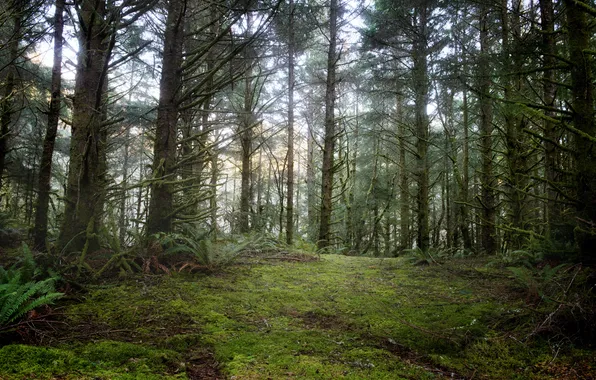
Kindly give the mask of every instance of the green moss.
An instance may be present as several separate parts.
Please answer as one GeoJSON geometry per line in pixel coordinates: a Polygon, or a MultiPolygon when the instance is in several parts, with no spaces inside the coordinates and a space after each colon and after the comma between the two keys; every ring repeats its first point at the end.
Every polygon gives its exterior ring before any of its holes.
{"type": "Polygon", "coordinates": [[[103,378],[108,379],[146,379],[179,378],[174,372],[180,372],[179,362],[175,353],[171,351],[153,349],[137,345],[121,342],[104,341],[81,346],[73,349],[40,347],[21,345],[9,345],[0,349],[0,379],[23,379],[27,378],[46,379],[60,378],[77,379],[103,378]]]}
{"type": "Polygon", "coordinates": [[[49,377],[49,373],[59,375],[66,374],[74,368],[85,367],[90,364],[81,359],[76,357],[73,352],[54,348],[38,347],[22,345],[10,345],[0,348],[0,373],[2,377],[13,378],[23,378],[29,376],[49,377]]]}
{"type": "Polygon", "coordinates": [[[161,345],[166,348],[172,350],[179,352],[187,352],[191,350],[195,347],[200,346],[204,344],[203,337],[201,334],[189,333],[191,334],[180,334],[168,337],[163,341],[161,345]]]}
{"type": "MultiPolygon", "coordinates": [[[[70,306],[66,311],[68,324],[87,332],[98,326],[106,331],[126,331],[119,337],[133,342],[118,342],[118,333],[111,337],[111,341],[92,342],[67,348],[39,348],[23,346],[8,346],[5,357],[13,350],[29,350],[28,354],[12,353],[13,357],[23,357],[22,368],[6,359],[0,367],[0,378],[25,378],[27,370],[41,373],[40,378],[56,376],[118,378],[184,377],[184,365],[193,365],[196,356],[211,351],[226,376],[234,376],[238,379],[287,378],[318,379],[365,379],[434,378],[436,367],[458,375],[496,378],[539,377],[553,367],[551,347],[536,342],[523,345],[506,337],[498,328],[518,314],[519,303],[507,301],[496,291],[505,279],[493,269],[476,270],[462,267],[412,267],[400,259],[380,259],[326,255],[318,262],[259,262],[257,258],[213,276],[184,276],[141,278],[137,282],[94,289],[83,303],[70,306]]],[[[577,350],[564,357],[562,352],[557,361],[573,358],[577,350]]]]}

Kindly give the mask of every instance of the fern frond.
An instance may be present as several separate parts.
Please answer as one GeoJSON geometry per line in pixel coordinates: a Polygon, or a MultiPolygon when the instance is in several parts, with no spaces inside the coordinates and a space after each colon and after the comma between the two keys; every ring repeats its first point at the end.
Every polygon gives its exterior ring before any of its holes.
{"type": "Polygon", "coordinates": [[[54,292],[56,293],[49,293],[42,296],[24,304],[16,311],[12,317],[8,322],[9,323],[16,320],[20,318],[30,311],[35,309],[41,306],[52,304],[54,300],[61,298],[63,295],[63,293],[54,292]]]}
{"type": "Polygon", "coordinates": [[[54,291],[54,278],[50,278],[45,280],[36,282],[28,282],[24,284],[13,284],[5,289],[0,297],[0,326],[9,323],[19,318],[27,312],[35,308],[44,304],[42,301],[45,296],[52,294],[50,301],[58,297],[56,294],[62,295],[54,291]],[[37,294],[39,297],[31,301],[37,294]],[[30,307],[32,303],[34,306],[30,307]]]}

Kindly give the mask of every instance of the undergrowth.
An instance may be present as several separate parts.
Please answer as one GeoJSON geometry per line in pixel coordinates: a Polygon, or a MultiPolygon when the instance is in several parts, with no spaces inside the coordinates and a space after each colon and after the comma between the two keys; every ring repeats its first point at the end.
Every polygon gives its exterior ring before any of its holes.
{"type": "MultiPolygon", "coordinates": [[[[182,378],[206,371],[200,369],[204,363],[211,363],[209,369],[215,378],[256,379],[270,378],[335,379],[383,379],[460,377],[513,378],[562,378],[575,367],[579,374],[592,373],[588,367],[590,351],[579,350],[568,344],[556,343],[545,334],[530,335],[538,322],[519,298],[520,285],[508,269],[450,263],[428,266],[414,266],[402,258],[383,259],[326,255],[316,260],[305,260],[304,256],[246,238],[238,242],[250,241],[241,260],[210,275],[172,272],[170,276],[144,276],[116,285],[94,286],[82,303],[70,305],[64,312],[66,328],[48,338],[53,348],[5,347],[0,355],[28,350],[17,362],[0,364],[0,378],[27,378],[29,369],[44,363],[39,378],[94,378],[182,378]],[[121,353],[113,360],[115,350],[121,353]]],[[[563,267],[558,274],[573,273],[563,267]]]]}
{"type": "Polygon", "coordinates": [[[51,272],[49,273],[37,266],[27,245],[23,243],[20,253],[21,260],[6,270],[0,265],[0,332],[15,328],[18,324],[17,322],[27,314],[42,306],[50,304],[62,297],[63,294],[55,291],[55,284],[59,277],[51,272]]]}
{"type": "Polygon", "coordinates": [[[594,297],[589,285],[590,271],[580,266],[489,264],[480,258],[456,259],[454,253],[413,251],[403,258],[375,258],[316,254],[312,246],[289,247],[268,236],[245,236],[214,242],[201,235],[175,234],[161,235],[158,248],[144,257],[157,256],[169,275],[155,276],[156,269],[143,272],[143,263],[123,280],[89,286],[80,303],[66,305],[61,321],[43,336],[48,347],[10,345],[0,349],[0,378],[14,379],[35,378],[197,378],[274,379],[291,378],[314,379],[385,379],[458,377],[543,379],[587,378],[595,373],[590,367],[593,347],[577,348],[578,336],[573,334],[590,315],[586,297],[594,297]],[[424,259],[427,265],[414,265],[424,259]]]}

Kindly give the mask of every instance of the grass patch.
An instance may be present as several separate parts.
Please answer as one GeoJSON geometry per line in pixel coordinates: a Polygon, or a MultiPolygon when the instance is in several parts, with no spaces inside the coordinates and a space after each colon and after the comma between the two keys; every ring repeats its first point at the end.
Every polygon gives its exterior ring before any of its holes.
{"type": "Polygon", "coordinates": [[[35,372],[41,378],[63,377],[68,378],[208,378],[259,379],[267,378],[338,379],[415,379],[450,377],[521,378],[560,378],[561,374],[571,373],[574,359],[586,374],[593,374],[590,364],[591,352],[567,348],[558,350],[546,341],[535,340],[524,342],[514,328],[525,322],[520,303],[507,289],[512,281],[503,270],[492,268],[467,267],[461,262],[438,267],[413,266],[401,259],[379,259],[328,255],[317,261],[264,260],[254,257],[211,276],[185,275],[139,278],[128,283],[95,288],[83,301],[64,310],[69,330],[54,335],[53,347],[5,346],[1,353],[0,378],[26,378],[35,372]]]}

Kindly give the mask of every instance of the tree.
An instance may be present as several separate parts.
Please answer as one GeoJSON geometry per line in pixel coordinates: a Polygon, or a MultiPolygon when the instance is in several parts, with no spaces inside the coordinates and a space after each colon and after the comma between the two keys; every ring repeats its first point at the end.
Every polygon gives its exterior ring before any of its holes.
{"type": "Polygon", "coordinates": [[[174,206],[173,202],[175,174],[174,169],[176,161],[177,133],[177,125],[179,114],[179,95],[181,83],[181,68],[183,61],[184,24],[183,20],[186,10],[186,0],[169,0],[167,7],[167,17],[165,26],[162,69],[160,83],[160,91],[156,127],[156,136],[154,146],[154,154],[152,167],[153,173],[151,188],[151,195],[148,213],[146,234],[150,236],[159,232],[168,232],[172,230],[173,210],[174,206]]]}
{"type": "MultiPolygon", "coordinates": [[[[77,37],[79,42],[72,116],[72,126],[69,169],[65,197],[65,210],[58,243],[59,250],[66,252],[82,252],[81,260],[86,253],[100,248],[98,233],[101,222],[105,197],[107,128],[113,121],[108,118],[106,93],[108,86],[108,72],[113,51],[117,41],[118,31],[126,28],[131,25],[155,3],[151,0],[131,0],[117,6],[106,0],[93,1],[89,0],[80,0],[75,3],[76,15],[78,19],[77,37]]],[[[121,64],[128,57],[119,60],[121,64]]]]}
{"type": "Polygon", "coordinates": [[[481,193],[478,199],[480,204],[481,214],[481,247],[484,252],[491,255],[497,253],[496,226],[496,211],[494,190],[495,186],[495,177],[493,171],[493,109],[490,90],[491,90],[490,43],[488,18],[490,13],[486,3],[482,2],[478,9],[478,17],[480,48],[480,55],[478,59],[477,69],[478,83],[477,87],[480,111],[480,120],[479,124],[481,165],[480,174],[481,193]]]}
{"type": "Polygon", "coordinates": [[[553,3],[551,0],[539,0],[541,18],[543,65],[544,71],[543,75],[542,98],[542,104],[548,108],[544,112],[546,119],[543,121],[544,125],[544,135],[545,139],[544,146],[545,172],[547,204],[546,216],[548,225],[547,236],[556,238],[560,233],[557,226],[561,223],[558,201],[558,193],[555,185],[558,181],[557,166],[557,148],[556,144],[557,136],[556,113],[554,110],[557,90],[557,86],[555,82],[556,74],[555,68],[556,62],[556,54],[555,19],[553,3]]]}
{"type": "Polygon", "coordinates": [[[54,46],[53,50],[54,58],[52,70],[51,91],[50,103],[47,118],[47,124],[40,166],[38,184],[38,196],[33,233],[34,247],[37,249],[45,250],[46,246],[47,226],[48,212],[51,183],[52,159],[54,151],[54,147],[60,115],[61,103],[61,76],[63,35],[64,22],[63,15],[65,3],[64,0],[56,0],[55,4],[54,27],[54,46]]]}
{"type": "Polygon", "coordinates": [[[571,64],[571,83],[572,131],[574,135],[575,180],[576,198],[576,213],[577,223],[575,233],[580,255],[586,261],[594,262],[596,247],[596,168],[594,164],[596,157],[595,145],[596,141],[596,126],[594,122],[594,97],[593,92],[592,55],[590,51],[590,41],[591,33],[589,23],[587,19],[586,9],[590,9],[588,4],[580,0],[564,0],[566,15],[569,60],[571,64]]]}
{"type": "Polygon", "coordinates": [[[287,192],[286,215],[286,242],[289,246],[293,243],[294,227],[294,93],[295,79],[294,75],[295,47],[294,18],[295,9],[293,0],[289,0],[288,19],[288,39],[287,43],[288,49],[288,116],[288,121],[287,166],[287,192]]]}
{"type": "MultiPolygon", "coordinates": [[[[14,132],[12,128],[16,121],[13,116],[18,111],[16,101],[20,92],[19,84],[21,71],[19,69],[24,63],[22,58],[28,49],[41,35],[35,28],[36,10],[43,6],[38,1],[24,0],[10,0],[0,6],[0,21],[3,25],[2,36],[0,43],[0,76],[1,80],[0,93],[0,191],[3,190],[4,183],[3,179],[7,165],[7,158],[10,147],[9,142],[14,132]],[[28,40],[28,44],[21,43],[26,39],[28,40]]],[[[3,196],[0,192],[0,201],[3,196]]]]}
{"type": "Polygon", "coordinates": [[[339,6],[338,0],[330,0],[329,17],[329,42],[327,58],[327,69],[325,101],[325,125],[322,170],[321,198],[320,215],[320,222],[317,246],[319,250],[323,250],[327,248],[331,245],[332,239],[330,226],[331,222],[334,167],[335,142],[336,138],[335,119],[336,84],[336,68],[339,57],[337,50],[339,6]]]}
{"type": "Polygon", "coordinates": [[[416,164],[415,175],[417,186],[417,195],[416,199],[417,209],[417,245],[423,252],[427,251],[430,245],[429,228],[429,193],[430,189],[428,152],[429,140],[429,122],[426,108],[428,104],[429,92],[428,64],[427,60],[429,43],[428,26],[430,9],[427,1],[420,1],[414,10],[414,36],[412,49],[413,71],[412,76],[415,107],[416,164]]]}

